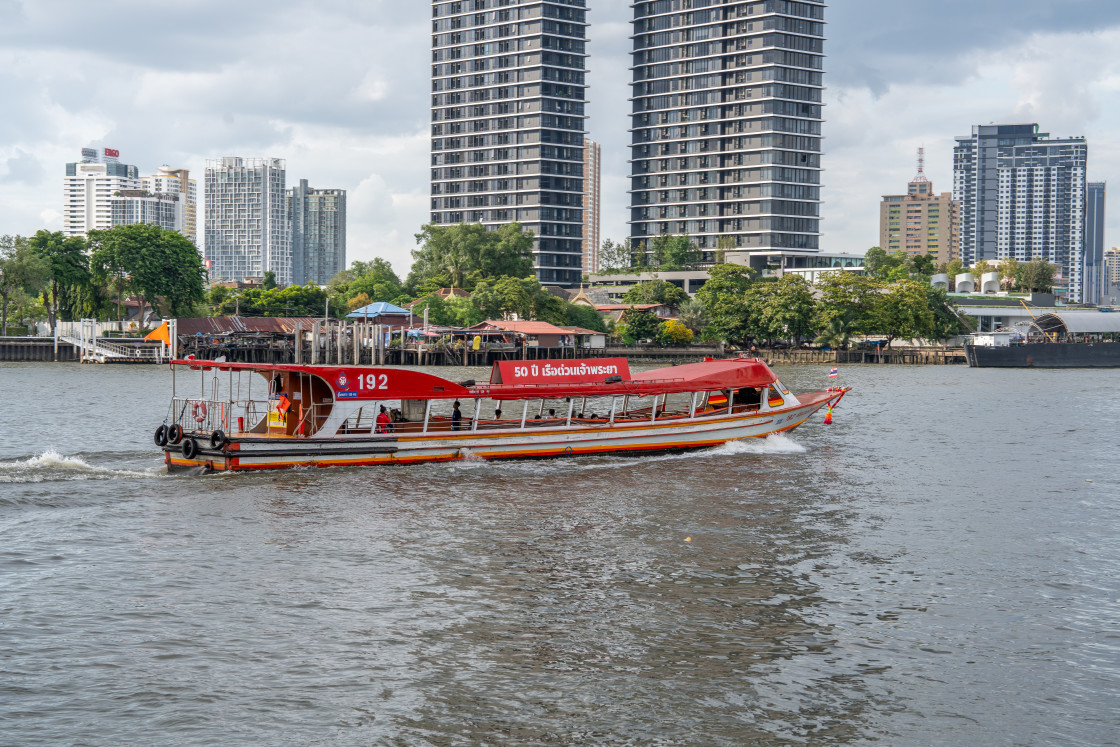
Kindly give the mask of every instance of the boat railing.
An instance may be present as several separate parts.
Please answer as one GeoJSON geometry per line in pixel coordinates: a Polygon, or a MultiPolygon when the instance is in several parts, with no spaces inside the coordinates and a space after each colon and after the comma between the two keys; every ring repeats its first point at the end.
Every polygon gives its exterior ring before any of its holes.
{"type": "Polygon", "coordinates": [[[180,425],[185,431],[214,431],[220,429],[228,433],[230,429],[231,414],[239,403],[186,397],[175,397],[172,403],[171,423],[180,425]]]}

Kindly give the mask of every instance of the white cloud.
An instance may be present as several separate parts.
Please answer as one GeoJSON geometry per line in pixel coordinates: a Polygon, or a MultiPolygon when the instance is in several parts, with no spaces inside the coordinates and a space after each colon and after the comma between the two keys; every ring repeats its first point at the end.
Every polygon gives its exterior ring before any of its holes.
{"type": "MultiPolygon", "coordinates": [[[[165,162],[201,173],[205,159],[228,155],[285,157],[289,183],[304,177],[314,186],[349,190],[349,258],[387,257],[401,273],[407,271],[414,234],[429,217],[430,2],[372,0],[203,0],[174,4],[129,0],[92,3],[69,0],[0,1],[0,88],[5,94],[5,116],[0,117],[0,234],[59,227],[63,168],[85,146],[111,146],[146,173],[165,162]]],[[[927,147],[927,172],[939,190],[950,190],[952,140],[980,122],[1035,120],[1053,135],[1088,135],[1091,179],[1108,179],[1120,165],[1119,67],[1113,51],[1120,46],[1120,4],[1104,0],[1057,4],[1033,0],[1004,0],[972,6],[980,21],[959,28],[959,15],[943,4],[905,4],[883,11],[878,0],[852,0],[828,9],[823,244],[829,250],[861,250],[877,242],[878,202],[882,194],[899,192],[913,175],[916,147],[927,147]]],[[[619,239],[628,234],[629,4],[599,2],[590,9],[589,134],[603,145],[603,236],[619,239]]],[[[1112,210],[1109,230],[1120,227],[1120,210],[1112,210]]]]}
{"type": "MultiPolygon", "coordinates": [[[[963,62],[977,72],[966,80],[955,84],[897,83],[876,94],[870,86],[832,88],[827,93],[822,247],[831,251],[860,251],[878,243],[878,205],[881,194],[901,194],[916,171],[916,148],[926,147],[926,171],[937,191],[951,191],[953,137],[970,134],[973,124],[1036,122],[1054,137],[1086,135],[1089,143],[1089,180],[1106,180],[1120,171],[1116,145],[1120,127],[1120,110],[1113,92],[1120,65],[1110,54],[1120,43],[1120,27],[1092,33],[1036,34],[1008,48],[971,53],[963,62]]],[[[1111,211],[1106,238],[1120,236],[1120,212],[1111,211]]]]}

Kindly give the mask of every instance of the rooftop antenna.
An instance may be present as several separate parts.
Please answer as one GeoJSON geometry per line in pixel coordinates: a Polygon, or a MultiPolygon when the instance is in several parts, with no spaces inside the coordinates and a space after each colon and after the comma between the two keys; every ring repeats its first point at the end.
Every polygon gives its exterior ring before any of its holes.
{"type": "Polygon", "coordinates": [[[918,170],[917,175],[913,181],[916,182],[929,182],[928,178],[924,175],[925,155],[925,150],[923,146],[918,149],[918,170]]]}

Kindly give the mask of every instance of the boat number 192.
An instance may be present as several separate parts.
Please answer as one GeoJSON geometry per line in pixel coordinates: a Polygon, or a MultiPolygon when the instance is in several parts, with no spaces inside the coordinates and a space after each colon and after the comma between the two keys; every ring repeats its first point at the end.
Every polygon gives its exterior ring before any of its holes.
{"type": "Polygon", "coordinates": [[[387,383],[387,374],[369,374],[363,377],[359,375],[359,388],[373,390],[378,389],[383,390],[388,388],[387,383]]]}

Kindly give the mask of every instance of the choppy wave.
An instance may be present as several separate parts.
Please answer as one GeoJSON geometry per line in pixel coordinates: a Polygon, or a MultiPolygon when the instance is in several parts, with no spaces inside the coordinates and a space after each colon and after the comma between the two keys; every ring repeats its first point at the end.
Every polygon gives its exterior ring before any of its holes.
{"type": "Polygon", "coordinates": [[[39,455],[23,460],[0,462],[0,483],[31,483],[56,481],[101,480],[124,477],[135,478],[157,478],[166,475],[163,467],[141,470],[119,469],[93,465],[80,456],[66,456],[51,448],[39,455]]]}

